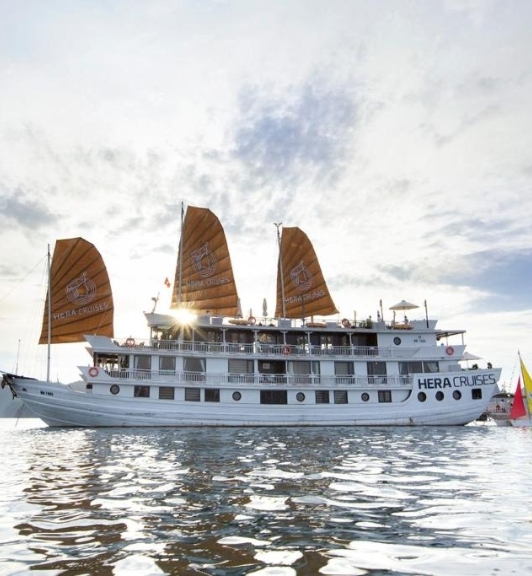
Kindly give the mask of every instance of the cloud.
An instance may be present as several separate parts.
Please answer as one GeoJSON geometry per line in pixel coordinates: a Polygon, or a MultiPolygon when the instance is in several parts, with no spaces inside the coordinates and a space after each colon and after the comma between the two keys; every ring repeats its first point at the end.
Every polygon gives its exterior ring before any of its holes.
{"type": "Polygon", "coordinates": [[[0,220],[7,224],[20,226],[26,230],[34,230],[51,224],[57,221],[57,215],[53,214],[45,204],[40,201],[30,197],[26,192],[21,189],[15,189],[7,196],[0,198],[0,220]]]}
{"type": "Polygon", "coordinates": [[[348,135],[355,127],[357,115],[354,101],[347,90],[332,87],[323,81],[325,88],[319,88],[321,78],[313,78],[302,85],[287,89],[284,94],[270,95],[266,93],[267,88],[246,88],[241,91],[239,101],[241,117],[236,119],[232,156],[246,166],[258,181],[266,185],[296,186],[307,178],[331,187],[342,173],[342,167],[348,153],[351,141],[348,135]]]}

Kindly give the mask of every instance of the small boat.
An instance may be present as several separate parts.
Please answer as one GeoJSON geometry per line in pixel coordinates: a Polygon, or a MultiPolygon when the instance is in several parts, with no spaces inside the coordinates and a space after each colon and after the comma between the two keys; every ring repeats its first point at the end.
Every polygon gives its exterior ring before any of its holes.
{"type": "Polygon", "coordinates": [[[491,399],[485,412],[480,419],[489,419],[496,423],[499,426],[511,426],[510,417],[510,413],[514,398],[514,394],[509,392],[501,391],[495,394],[491,399]]]}
{"type": "MultiPolygon", "coordinates": [[[[437,321],[426,317],[408,321],[408,331],[383,320],[382,309],[378,321],[340,318],[309,237],[298,227],[276,227],[280,254],[277,266],[277,298],[275,317],[240,321],[239,302],[225,233],[217,217],[209,209],[189,206],[183,219],[170,313],[147,312],[148,336],[116,338],[113,333],[113,299],[105,266],[96,248],[81,238],[57,241],[50,271],[48,310],[44,312],[42,342],[85,341],[92,358],[90,366],[79,366],[80,380],[66,385],[4,372],[2,382],[37,416],[50,426],[96,427],[115,426],[405,426],[465,425],[477,419],[486,409],[500,376],[500,368],[466,369],[460,364],[465,359],[464,329],[437,329],[437,321]]],[[[403,301],[389,309],[394,312],[416,309],[420,306],[403,301]]]]}
{"type": "Polygon", "coordinates": [[[521,373],[518,380],[512,405],[509,417],[511,425],[517,427],[527,427],[532,426],[532,380],[526,367],[520,355],[519,356],[521,373]]]}

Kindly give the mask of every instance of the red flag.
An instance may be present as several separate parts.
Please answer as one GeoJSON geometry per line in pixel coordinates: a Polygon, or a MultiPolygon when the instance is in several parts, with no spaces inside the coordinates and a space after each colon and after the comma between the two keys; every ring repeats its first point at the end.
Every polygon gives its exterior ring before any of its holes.
{"type": "Polygon", "coordinates": [[[166,277],[164,283],[166,286],[167,287],[169,288],[171,285],[170,281],[169,281],[168,277],[166,277]]]}

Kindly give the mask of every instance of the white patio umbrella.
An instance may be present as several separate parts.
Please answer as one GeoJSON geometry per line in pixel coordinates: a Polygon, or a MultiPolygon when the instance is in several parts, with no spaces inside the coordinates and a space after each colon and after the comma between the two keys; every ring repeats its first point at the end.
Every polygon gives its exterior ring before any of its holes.
{"type": "Polygon", "coordinates": [[[414,309],[419,307],[418,305],[408,302],[404,300],[401,300],[400,302],[389,308],[390,310],[395,311],[400,311],[398,310],[404,311],[414,309]]]}

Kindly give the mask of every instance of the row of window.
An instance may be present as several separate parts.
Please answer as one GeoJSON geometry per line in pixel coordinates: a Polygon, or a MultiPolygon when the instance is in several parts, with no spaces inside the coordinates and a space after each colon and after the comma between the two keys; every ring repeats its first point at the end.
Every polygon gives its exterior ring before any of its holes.
{"type": "MultiPolygon", "coordinates": [[[[314,394],[315,404],[348,404],[348,390],[316,390],[314,394]]],[[[286,390],[260,390],[260,404],[288,404],[288,394],[286,390]]],[[[212,388],[204,388],[203,393],[204,402],[220,402],[220,389],[212,388]]],[[[201,388],[185,388],[185,401],[192,402],[201,402],[201,388]]],[[[160,400],[175,400],[175,387],[158,387],[160,400]]],[[[134,397],[141,398],[149,398],[151,393],[151,386],[137,385],[134,389],[134,397]]],[[[378,390],[377,395],[378,403],[392,403],[392,392],[388,390],[378,390]]],[[[472,399],[482,399],[482,390],[475,388],[472,392],[472,399]]],[[[120,392],[120,386],[114,383],[110,388],[110,393],[117,396],[120,392]]],[[[232,398],[236,403],[242,399],[242,393],[235,390],[232,394],[232,398]]],[[[306,394],[299,391],[296,395],[296,400],[301,403],[306,401],[306,394]]],[[[427,393],[420,391],[417,396],[419,402],[425,402],[427,398],[427,393]]],[[[367,402],[371,399],[369,393],[363,392],[360,396],[361,402],[367,402]]],[[[458,390],[454,390],[452,394],[453,399],[460,400],[463,394],[458,390]]],[[[446,395],[441,391],[437,391],[435,395],[436,400],[443,401],[446,395]]]]}
{"type": "MultiPolygon", "coordinates": [[[[439,363],[435,361],[400,361],[399,366],[399,374],[403,376],[415,373],[435,373],[439,371],[439,363]]],[[[319,361],[290,360],[288,373],[299,375],[320,375],[320,369],[319,361]]],[[[251,374],[255,372],[254,360],[240,359],[229,359],[228,364],[228,373],[233,374],[251,374]]],[[[273,373],[280,374],[287,373],[285,360],[277,361],[258,361],[258,373],[273,373]]],[[[186,357],[183,360],[183,372],[206,373],[206,358],[186,357]]],[[[387,376],[387,363],[383,361],[371,361],[366,363],[368,376],[387,376]]],[[[336,376],[351,376],[355,374],[354,362],[342,361],[334,362],[336,376]]],[[[159,368],[161,372],[167,371],[171,373],[176,371],[176,357],[160,356],[159,361],[159,368]]],[[[151,357],[148,355],[134,356],[134,368],[138,370],[151,370],[151,357]]]]}

